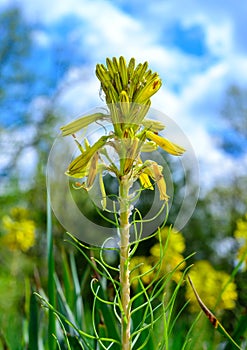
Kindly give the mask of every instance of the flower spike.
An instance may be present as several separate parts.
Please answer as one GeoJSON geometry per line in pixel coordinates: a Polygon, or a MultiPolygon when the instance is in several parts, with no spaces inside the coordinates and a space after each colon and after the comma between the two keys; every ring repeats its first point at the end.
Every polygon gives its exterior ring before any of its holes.
{"type": "Polygon", "coordinates": [[[151,160],[142,163],[140,156],[142,152],[154,152],[158,147],[175,156],[179,156],[184,153],[185,149],[157,134],[164,129],[165,125],[160,121],[145,118],[151,106],[151,98],[161,87],[162,81],[157,73],[148,68],[148,62],[136,64],[135,59],[131,58],[128,63],[122,55],[119,59],[115,57],[106,59],[106,64],[96,64],[96,75],[100,82],[105,98],[109,113],[96,113],[82,117],[60,128],[63,136],[71,135],[74,137],[81,154],[73,160],[66,171],[66,175],[77,178],[85,178],[83,188],[89,190],[93,186],[97,173],[100,173],[99,179],[102,197],[102,207],[106,209],[106,199],[102,171],[104,169],[114,174],[121,183],[121,178],[129,178],[133,177],[134,181],[139,180],[143,188],[153,190],[152,180],[156,183],[160,193],[160,199],[167,202],[169,198],[166,192],[166,184],[162,173],[163,168],[155,162],[151,160]],[[91,124],[100,120],[110,122],[114,128],[107,136],[103,136],[91,146],[85,138],[83,147],[76,139],[75,133],[91,124]],[[117,156],[118,160],[111,159],[112,152],[117,156]]]}

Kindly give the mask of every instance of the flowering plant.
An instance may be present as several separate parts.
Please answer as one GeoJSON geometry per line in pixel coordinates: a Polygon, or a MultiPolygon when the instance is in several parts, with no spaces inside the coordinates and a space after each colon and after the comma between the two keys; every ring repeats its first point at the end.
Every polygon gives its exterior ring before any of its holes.
{"type": "Polygon", "coordinates": [[[85,140],[83,146],[77,141],[81,154],[72,161],[66,172],[68,176],[86,179],[78,186],[88,190],[92,187],[98,172],[101,180],[102,207],[106,210],[106,198],[102,173],[106,171],[114,174],[118,180],[119,188],[118,198],[119,210],[118,226],[120,239],[119,245],[120,253],[120,301],[119,306],[121,310],[121,343],[123,349],[129,350],[131,345],[130,327],[131,323],[130,272],[129,266],[131,254],[130,249],[130,221],[132,201],[135,195],[131,189],[135,181],[139,180],[143,188],[154,190],[151,180],[158,185],[160,200],[167,202],[169,198],[166,192],[166,185],[162,171],[162,167],[153,160],[142,161],[140,154],[144,151],[154,150],[159,146],[172,155],[179,156],[185,152],[183,148],[158,135],[159,131],[164,129],[164,125],[159,121],[151,120],[145,118],[151,104],[150,97],[161,87],[161,80],[157,74],[148,69],[147,62],[135,66],[135,61],[132,57],[127,66],[124,58],[120,56],[119,61],[115,58],[106,60],[106,66],[99,63],[96,67],[96,74],[100,81],[109,111],[107,114],[96,113],[92,115],[85,116],[61,128],[64,136],[73,135],[79,130],[86,127],[91,123],[103,120],[109,120],[114,128],[109,134],[101,137],[92,146],[85,140]],[[111,159],[109,148],[117,155],[117,162],[111,159]]]}
{"type": "MultiPolygon", "coordinates": [[[[186,265],[186,260],[182,255],[184,248],[183,238],[178,232],[174,243],[171,228],[165,228],[165,220],[157,226],[153,232],[149,232],[149,237],[143,237],[143,224],[147,221],[155,220],[159,213],[144,221],[141,211],[134,206],[143,190],[159,191],[158,207],[168,213],[169,199],[163,166],[147,155],[159,148],[173,156],[181,156],[185,152],[184,148],[160,135],[166,127],[161,121],[147,118],[151,103],[150,98],[161,88],[161,80],[157,73],[153,73],[148,67],[147,62],[136,65],[133,57],[127,64],[122,55],[120,58],[106,59],[106,65],[100,64],[96,65],[96,75],[100,82],[107,106],[103,112],[98,112],[84,116],[61,127],[63,138],[72,135],[79,153],[64,169],[67,177],[74,180],[73,187],[90,194],[97,182],[99,186],[101,211],[97,208],[100,215],[113,225],[117,233],[117,246],[110,247],[105,244],[99,248],[87,246],[70,234],[71,242],[85,258],[94,273],[90,286],[93,297],[90,325],[81,330],[80,321],[72,317],[67,304],[60,313],[55,307],[54,303],[40,297],[50,311],[52,329],[55,333],[55,322],[51,315],[54,314],[58,319],[65,335],[67,346],[70,350],[70,342],[67,327],[79,349],[121,349],[125,350],[154,349],[160,350],[167,349],[172,342],[171,337],[177,319],[187,303],[182,308],[178,315],[174,315],[174,306],[180,288],[190,267],[186,265]],[[134,257],[140,242],[154,237],[158,240],[151,250],[152,258],[147,265],[134,257]],[[106,190],[105,174],[111,174],[117,181],[118,190],[111,209],[108,202],[111,197],[106,190]],[[93,122],[103,126],[104,136],[95,135],[97,139],[90,143],[84,132],[93,122]],[[109,251],[118,254],[119,266],[113,266],[107,262],[109,251]],[[167,293],[171,281],[177,282],[172,293],[167,293]],[[175,263],[168,262],[170,246],[170,257],[176,259],[175,263]],[[83,143],[76,136],[83,131],[83,143]],[[103,214],[111,212],[113,221],[103,214]]],[[[239,348],[226,332],[215,317],[202,302],[190,278],[189,281],[197,301],[214,325],[219,327],[235,346],[239,348]]],[[[51,279],[50,289],[54,288],[53,267],[51,262],[51,279]]],[[[49,251],[52,257],[52,238],[49,234],[49,251]]],[[[183,350],[189,343],[189,337],[185,337],[183,344],[183,350]]],[[[73,277],[78,287],[77,277],[74,272],[73,277]]],[[[81,314],[77,309],[76,315],[81,314]]],[[[61,292],[60,299],[64,299],[61,292]]],[[[56,338],[58,345],[60,339],[56,338]]]]}

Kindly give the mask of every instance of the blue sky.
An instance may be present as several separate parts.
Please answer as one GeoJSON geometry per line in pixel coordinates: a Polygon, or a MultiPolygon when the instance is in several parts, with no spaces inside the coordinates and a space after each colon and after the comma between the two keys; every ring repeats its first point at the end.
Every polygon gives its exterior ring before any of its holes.
{"type": "MultiPolygon", "coordinates": [[[[212,181],[212,174],[215,179],[227,178],[237,168],[239,172],[246,172],[247,154],[243,150],[237,159],[233,155],[222,152],[212,140],[216,130],[227,132],[219,116],[227,89],[232,84],[247,89],[247,42],[246,25],[247,1],[232,1],[160,0],[151,1],[139,0],[129,1],[117,0],[113,1],[99,0],[61,0],[53,3],[49,0],[2,0],[2,5],[19,4],[27,21],[31,24],[39,23],[38,28],[32,33],[36,44],[43,56],[36,69],[40,71],[40,75],[48,74],[53,75],[59,80],[57,86],[68,85],[65,91],[60,97],[56,108],[65,110],[69,118],[73,118],[102,103],[98,97],[99,85],[94,73],[95,63],[104,62],[106,57],[125,55],[127,59],[133,56],[139,61],[148,61],[151,68],[159,73],[163,81],[163,87],[153,99],[152,107],[162,111],[179,124],[187,135],[201,162],[202,182],[212,181]],[[64,56],[56,67],[50,61],[51,53],[55,42],[67,48],[61,51],[64,56]],[[67,62],[69,68],[63,70],[62,62],[67,62]]],[[[44,102],[44,96],[35,96],[32,106],[38,106],[44,102]]]]}

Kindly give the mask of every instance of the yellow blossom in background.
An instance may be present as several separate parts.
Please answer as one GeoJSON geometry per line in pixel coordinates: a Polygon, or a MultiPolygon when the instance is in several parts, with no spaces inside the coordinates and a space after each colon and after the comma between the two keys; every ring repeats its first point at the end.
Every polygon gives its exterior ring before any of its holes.
{"type": "Polygon", "coordinates": [[[7,246],[11,250],[20,250],[24,252],[28,251],[35,243],[35,224],[33,220],[28,219],[28,211],[23,208],[13,208],[10,215],[5,215],[2,219],[2,227],[6,233],[1,237],[1,244],[7,246]]]}
{"type": "Polygon", "coordinates": [[[138,285],[138,276],[141,276],[142,282],[146,285],[147,285],[152,281],[154,277],[154,273],[152,270],[152,265],[150,261],[150,257],[140,256],[136,256],[131,259],[130,266],[130,271],[132,271],[130,277],[132,286],[135,287],[138,285]]]}
{"type": "Polygon", "coordinates": [[[178,282],[181,276],[184,265],[185,267],[184,258],[182,254],[185,249],[185,241],[183,235],[179,232],[172,229],[170,233],[170,228],[164,228],[161,232],[162,247],[161,248],[160,243],[156,243],[151,247],[149,256],[138,256],[131,259],[130,267],[131,273],[132,286],[136,286],[138,281],[137,276],[141,276],[142,282],[146,285],[150,283],[153,279],[161,277],[165,274],[169,273],[176,269],[172,275],[172,279],[176,282],[178,282]]]}
{"type": "MultiPolygon", "coordinates": [[[[177,268],[175,272],[173,273],[172,278],[175,282],[178,282],[181,276],[183,268],[185,267],[185,263],[181,263],[184,261],[183,253],[185,249],[185,240],[182,234],[178,232],[171,228],[171,233],[169,228],[164,228],[161,232],[161,237],[163,246],[167,245],[164,252],[164,256],[162,259],[161,269],[160,274],[162,275],[170,272],[177,268]]],[[[153,263],[157,263],[159,261],[161,252],[160,243],[156,243],[150,250],[151,255],[153,263]]]]}
{"type": "MultiPolygon", "coordinates": [[[[228,283],[231,276],[223,271],[219,271],[215,270],[211,264],[207,260],[203,260],[195,263],[189,274],[192,281],[200,297],[205,304],[208,308],[214,311],[222,311],[226,309],[234,309],[237,298],[238,297],[237,292],[236,284],[233,282],[228,283]]],[[[186,292],[185,295],[187,300],[190,300],[190,309],[192,312],[196,312],[200,310],[200,306],[199,306],[193,291],[189,283],[186,288],[186,292]]]]}
{"type": "Polygon", "coordinates": [[[239,248],[237,254],[238,261],[239,260],[244,260],[245,268],[246,270],[247,268],[247,213],[244,218],[245,219],[239,219],[237,222],[236,231],[235,229],[234,236],[237,240],[239,244],[239,248]]]}

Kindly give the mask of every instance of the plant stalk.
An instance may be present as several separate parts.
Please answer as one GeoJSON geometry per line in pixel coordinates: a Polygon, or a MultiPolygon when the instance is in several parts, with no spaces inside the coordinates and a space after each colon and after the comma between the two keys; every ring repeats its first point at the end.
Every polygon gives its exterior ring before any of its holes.
{"type": "Polygon", "coordinates": [[[130,227],[129,218],[131,214],[131,208],[129,196],[129,191],[132,185],[132,179],[127,175],[121,177],[120,181],[119,190],[120,216],[119,218],[120,222],[120,273],[121,295],[122,312],[121,321],[121,334],[122,350],[131,350],[130,329],[130,325],[131,321],[130,314],[130,291],[129,252],[130,254],[129,241],[130,227]]]}

